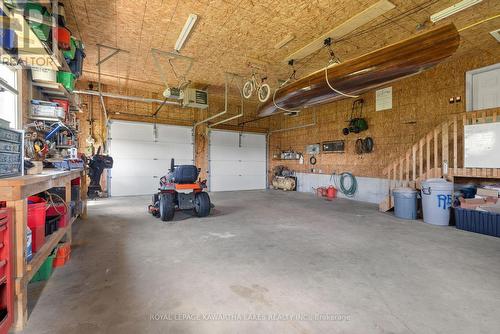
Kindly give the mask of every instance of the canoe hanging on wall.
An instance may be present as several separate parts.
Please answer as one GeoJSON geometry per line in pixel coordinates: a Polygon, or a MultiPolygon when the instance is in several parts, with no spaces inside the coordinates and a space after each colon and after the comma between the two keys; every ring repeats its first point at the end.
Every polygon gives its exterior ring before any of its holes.
{"type": "MultiPolygon", "coordinates": [[[[391,45],[342,63],[330,66],[327,71],[329,84],[336,90],[349,95],[357,95],[397,80],[420,73],[436,65],[453,54],[457,49],[460,43],[459,33],[452,23],[395,44],[391,45]]],[[[325,69],[322,69],[283,87],[277,91],[273,103],[273,97],[259,108],[259,116],[267,116],[283,111],[277,107],[289,110],[297,110],[329,103],[347,97],[332,90],[328,85],[326,80],[325,69]]]]}

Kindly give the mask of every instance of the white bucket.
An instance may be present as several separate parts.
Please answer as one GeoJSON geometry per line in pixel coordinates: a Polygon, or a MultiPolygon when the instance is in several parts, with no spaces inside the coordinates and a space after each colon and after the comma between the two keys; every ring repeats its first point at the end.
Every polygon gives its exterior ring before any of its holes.
{"type": "Polygon", "coordinates": [[[452,205],[452,195],[454,187],[452,183],[442,179],[430,179],[422,182],[422,190],[421,188],[423,213],[424,222],[430,224],[444,226],[448,226],[450,219],[450,209],[452,205]]]}
{"type": "Polygon", "coordinates": [[[56,83],[57,81],[57,71],[45,68],[31,67],[32,73],[32,77],[34,81],[47,82],[52,82],[56,83]]]}

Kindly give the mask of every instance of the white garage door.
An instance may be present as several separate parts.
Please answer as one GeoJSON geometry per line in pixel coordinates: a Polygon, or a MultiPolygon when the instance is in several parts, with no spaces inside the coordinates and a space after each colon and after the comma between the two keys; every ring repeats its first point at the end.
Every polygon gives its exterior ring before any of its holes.
{"type": "Polygon", "coordinates": [[[186,127],[163,125],[157,125],[156,138],[153,124],[136,122],[112,121],[109,130],[109,151],[114,160],[114,165],[111,171],[111,186],[110,191],[112,196],[124,196],[153,194],[158,187],[159,178],[167,173],[170,166],[170,159],[174,158],[176,164],[193,164],[192,128],[186,127]]]}
{"type": "Polygon", "coordinates": [[[242,133],[226,131],[214,131],[210,131],[210,176],[209,181],[210,191],[226,191],[245,190],[266,189],[266,136],[261,134],[242,133]]]}

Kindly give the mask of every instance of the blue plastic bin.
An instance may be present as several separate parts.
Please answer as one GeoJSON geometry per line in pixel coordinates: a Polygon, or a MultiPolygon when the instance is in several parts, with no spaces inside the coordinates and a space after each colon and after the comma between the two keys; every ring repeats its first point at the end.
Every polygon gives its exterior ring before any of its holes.
{"type": "Polygon", "coordinates": [[[454,208],[455,216],[456,228],[459,229],[472,232],[488,235],[496,237],[500,237],[500,214],[481,211],[475,210],[469,210],[458,207],[454,208]]]}
{"type": "Polygon", "coordinates": [[[0,39],[1,47],[7,50],[12,50],[17,48],[17,36],[14,30],[8,29],[1,29],[0,27],[0,39]]]}

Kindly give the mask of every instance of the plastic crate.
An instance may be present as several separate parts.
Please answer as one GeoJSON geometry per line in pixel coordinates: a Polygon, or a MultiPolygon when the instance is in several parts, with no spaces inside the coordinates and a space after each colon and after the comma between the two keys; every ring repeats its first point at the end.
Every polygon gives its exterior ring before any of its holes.
{"type": "Polygon", "coordinates": [[[49,255],[40,268],[34,276],[30,282],[35,282],[48,280],[50,277],[52,273],[53,269],[53,263],[55,256],[56,255],[52,254],[50,255],[49,255]]]}
{"type": "Polygon", "coordinates": [[[70,72],[59,71],[57,74],[57,79],[58,83],[60,83],[70,92],[74,91],[75,78],[74,74],[70,72]]]}
{"type": "Polygon", "coordinates": [[[496,237],[500,237],[500,214],[493,213],[480,211],[476,210],[471,210],[460,208],[454,208],[456,227],[458,229],[488,235],[496,237]]]}

